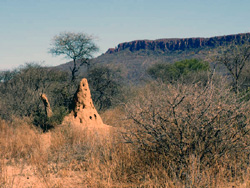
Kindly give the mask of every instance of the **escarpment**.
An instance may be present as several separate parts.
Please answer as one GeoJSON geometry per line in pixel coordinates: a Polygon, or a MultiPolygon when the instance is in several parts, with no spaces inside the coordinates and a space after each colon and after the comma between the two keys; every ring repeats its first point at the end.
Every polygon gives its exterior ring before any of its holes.
{"type": "Polygon", "coordinates": [[[184,50],[197,48],[208,47],[215,47],[225,45],[229,43],[233,43],[240,44],[247,42],[250,42],[250,33],[245,33],[241,34],[231,35],[220,36],[208,38],[177,38],[169,39],[147,40],[137,40],[129,42],[120,43],[116,48],[110,48],[106,53],[106,54],[110,54],[124,50],[128,49],[128,50],[132,52],[142,50],[153,50],[153,51],[157,50],[165,52],[168,52],[180,50],[184,51],[184,50]]]}

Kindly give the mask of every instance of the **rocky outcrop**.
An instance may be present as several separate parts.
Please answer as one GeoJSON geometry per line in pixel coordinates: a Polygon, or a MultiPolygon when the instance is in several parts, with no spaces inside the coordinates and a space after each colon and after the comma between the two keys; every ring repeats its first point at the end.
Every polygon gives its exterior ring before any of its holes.
{"type": "Polygon", "coordinates": [[[44,105],[45,111],[47,117],[51,117],[53,114],[50,104],[46,95],[45,94],[41,94],[41,96],[40,97],[44,105]]]}
{"type": "Polygon", "coordinates": [[[71,113],[67,116],[65,118],[63,122],[64,123],[70,123],[71,125],[75,125],[80,126],[84,128],[85,127],[108,128],[109,126],[104,124],[100,116],[94,106],[93,103],[91,96],[90,90],[88,84],[87,79],[83,78],[85,79],[82,79],[74,96],[73,109],[71,113]]]}
{"type": "Polygon", "coordinates": [[[106,53],[106,54],[110,54],[124,50],[128,49],[129,51],[134,52],[132,51],[147,50],[159,50],[165,52],[169,52],[178,50],[182,50],[183,51],[189,49],[205,47],[214,47],[228,44],[233,42],[239,44],[241,44],[247,41],[250,41],[250,33],[245,33],[243,34],[230,35],[207,38],[189,38],[173,39],[169,39],[147,40],[137,40],[129,42],[121,43],[115,48],[110,48],[106,53]]]}

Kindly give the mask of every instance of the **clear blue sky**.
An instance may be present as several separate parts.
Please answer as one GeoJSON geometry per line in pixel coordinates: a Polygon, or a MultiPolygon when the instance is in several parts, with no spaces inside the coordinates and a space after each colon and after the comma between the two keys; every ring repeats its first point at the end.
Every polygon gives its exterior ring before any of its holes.
{"type": "Polygon", "coordinates": [[[100,51],[96,56],[104,52],[109,48],[115,47],[118,43],[140,39],[178,38],[189,37],[208,37],[231,34],[250,32],[250,0],[0,0],[0,70],[12,69],[21,65],[27,62],[46,62],[43,64],[53,66],[67,62],[68,60],[62,57],[53,57],[48,51],[53,36],[65,31],[76,32],[83,32],[93,35],[97,38],[95,42],[100,47],[100,51]]]}

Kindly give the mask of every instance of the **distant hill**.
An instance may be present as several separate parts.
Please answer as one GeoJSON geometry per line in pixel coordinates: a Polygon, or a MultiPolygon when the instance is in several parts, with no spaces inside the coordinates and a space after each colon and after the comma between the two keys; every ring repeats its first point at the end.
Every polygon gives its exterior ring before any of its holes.
{"type": "Polygon", "coordinates": [[[171,52],[180,50],[183,51],[190,49],[194,49],[206,47],[212,48],[217,47],[222,45],[226,45],[230,43],[235,42],[238,44],[241,44],[250,39],[250,33],[241,33],[243,34],[230,35],[213,37],[209,38],[179,38],[169,39],[147,40],[137,40],[129,42],[121,43],[115,48],[111,48],[105,53],[110,54],[122,51],[127,49],[132,52],[143,50],[149,50],[156,51],[156,50],[164,52],[171,52]]]}
{"type": "MultiPolygon", "coordinates": [[[[220,36],[208,38],[192,38],[170,39],[146,40],[137,40],[129,42],[121,43],[115,48],[111,48],[107,50],[107,52],[92,60],[91,64],[99,64],[111,67],[115,69],[120,69],[122,74],[128,81],[135,82],[139,82],[145,79],[146,75],[146,70],[151,66],[156,63],[171,63],[185,59],[197,58],[199,59],[208,60],[211,55],[215,51],[219,50],[220,46],[225,46],[233,43],[238,44],[242,44],[249,40],[250,43],[250,33],[244,33],[232,35],[220,36]]],[[[56,67],[62,70],[69,70],[69,66],[71,66],[73,62],[70,62],[56,67]]],[[[87,69],[83,67],[81,71],[83,72],[87,69]]]]}

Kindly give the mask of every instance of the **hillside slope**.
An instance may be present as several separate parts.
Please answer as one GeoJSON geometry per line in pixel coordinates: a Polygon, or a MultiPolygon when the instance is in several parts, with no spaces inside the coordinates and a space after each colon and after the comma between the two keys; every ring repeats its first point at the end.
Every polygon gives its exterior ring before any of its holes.
{"type": "MultiPolygon", "coordinates": [[[[144,40],[138,40],[129,42],[121,43],[115,48],[111,48],[107,50],[107,52],[92,60],[92,64],[96,64],[103,65],[111,67],[115,69],[120,69],[123,77],[129,81],[135,83],[140,82],[146,78],[146,70],[151,66],[156,63],[171,63],[185,59],[197,58],[199,59],[208,60],[213,55],[215,51],[218,51],[221,46],[225,46],[232,43],[241,44],[250,41],[250,33],[241,34],[222,36],[207,38],[195,38],[173,39],[144,40]]],[[[69,70],[69,66],[72,66],[72,61],[67,63],[56,67],[63,70],[69,70]]],[[[83,67],[80,72],[85,72],[87,67],[83,67]]]]}

